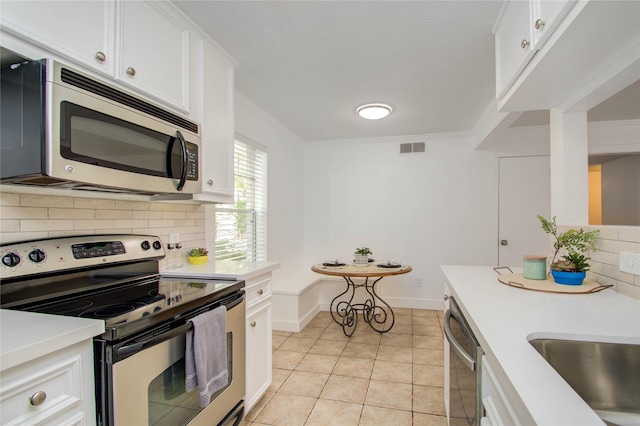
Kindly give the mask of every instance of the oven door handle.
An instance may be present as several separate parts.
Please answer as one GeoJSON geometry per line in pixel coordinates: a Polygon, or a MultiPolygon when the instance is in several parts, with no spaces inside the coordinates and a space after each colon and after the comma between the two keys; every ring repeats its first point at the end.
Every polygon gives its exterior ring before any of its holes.
{"type": "MultiPolygon", "coordinates": [[[[159,335],[146,340],[123,346],[117,349],[116,352],[119,357],[125,357],[149,347],[153,346],[176,337],[185,333],[193,328],[193,323],[189,320],[186,324],[159,335]]],[[[226,305],[227,312],[244,301],[244,293],[242,296],[226,305]]]]}
{"type": "Polygon", "coordinates": [[[187,323],[168,332],[149,339],[120,347],[116,352],[119,357],[124,357],[140,351],[148,347],[153,346],[183,334],[192,329],[193,327],[191,322],[187,322],[187,323]]]}

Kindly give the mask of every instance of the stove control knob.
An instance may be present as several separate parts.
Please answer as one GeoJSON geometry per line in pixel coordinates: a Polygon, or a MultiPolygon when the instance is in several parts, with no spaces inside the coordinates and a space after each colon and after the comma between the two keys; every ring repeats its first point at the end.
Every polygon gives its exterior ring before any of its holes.
{"type": "Polygon", "coordinates": [[[156,250],[158,250],[162,248],[162,245],[160,241],[157,240],[153,242],[153,248],[156,250]]]}
{"type": "Polygon", "coordinates": [[[150,243],[146,240],[141,243],[141,248],[145,251],[150,249],[150,243]]]}
{"type": "Polygon", "coordinates": [[[42,250],[38,249],[34,249],[34,250],[30,252],[28,256],[31,261],[35,263],[39,263],[45,260],[46,256],[44,252],[42,250]]]}
{"type": "Polygon", "coordinates": [[[2,257],[2,264],[9,267],[14,267],[21,263],[21,258],[15,253],[9,253],[2,257]]]}

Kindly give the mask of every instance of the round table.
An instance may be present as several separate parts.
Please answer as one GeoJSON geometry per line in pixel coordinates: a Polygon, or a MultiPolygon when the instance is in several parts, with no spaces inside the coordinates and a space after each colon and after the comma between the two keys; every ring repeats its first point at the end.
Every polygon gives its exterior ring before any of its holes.
{"type": "Polygon", "coordinates": [[[406,274],[413,269],[408,265],[391,265],[387,263],[380,263],[370,262],[366,267],[353,264],[335,264],[331,262],[312,266],[311,270],[317,273],[333,276],[340,276],[345,280],[347,285],[346,289],[332,300],[330,307],[331,315],[335,322],[342,326],[344,334],[349,337],[354,333],[358,322],[358,312],[362,313],[362,318],[372,329],[381,333],[388,332],[393,326],[395,322],[395,316],[392,309],[376,292],[376,284],[383,278],[387,276],[406,274]],[[365,300],[361,303],[354,303],[355,293],[358,288],[364,289],[365,300]],[[363,282],[354,282],[353,278],[364,278],[363,282]],[[373,278],[373,282],[368,281],[373,278]]]}

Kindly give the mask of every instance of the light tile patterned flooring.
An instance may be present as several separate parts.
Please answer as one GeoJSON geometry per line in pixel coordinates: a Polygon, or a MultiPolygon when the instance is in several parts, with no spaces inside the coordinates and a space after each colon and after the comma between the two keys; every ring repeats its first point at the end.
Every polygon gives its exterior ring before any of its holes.
{"type": "Polygon", "coordinates": [[[329,312],[321,312],[299,333],[273,331],[273,383],[265,395],[246,416],[245,420],[249,426],[272,425],[278,426],[353,425],[398,426],[407,425],[446,425],[444,402],[444,379],[442,311],[395,308],[396,321],[392,330],[385,334],[376,333],[361,319],[354,334],[349,339],[344,335],[340,326],[332,320],[329,312]]]}

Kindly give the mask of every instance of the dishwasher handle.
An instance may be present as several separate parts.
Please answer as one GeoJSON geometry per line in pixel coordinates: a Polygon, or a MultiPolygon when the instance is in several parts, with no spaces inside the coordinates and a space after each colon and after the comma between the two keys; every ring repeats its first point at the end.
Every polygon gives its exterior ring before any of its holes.
{"type": "Polygon", "coordinates": [[[470,370],[475,371],[476,369],[476,361],[471,354],[467,353],[462,346],[455,338],[451,329],[450,322],[454,317],[452,314],[451,309],[447,309],[444,313],[444,321],[443,327],[445,336],[448,341],[455,352],[464,363],[470,370]]]}

